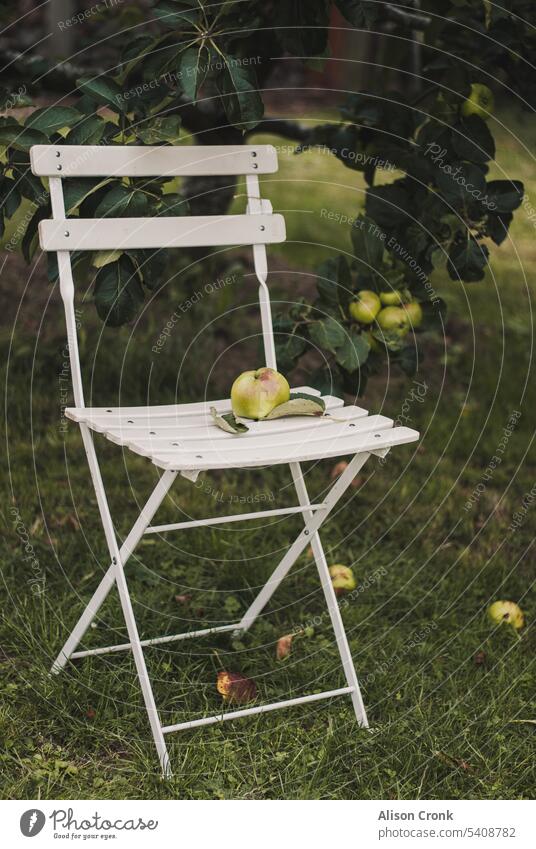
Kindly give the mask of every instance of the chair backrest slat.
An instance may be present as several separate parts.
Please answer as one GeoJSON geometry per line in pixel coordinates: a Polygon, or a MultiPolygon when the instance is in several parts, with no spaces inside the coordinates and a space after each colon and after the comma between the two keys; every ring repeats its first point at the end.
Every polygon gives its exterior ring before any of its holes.
{"type": "Polygon", "coordinates": [[[198,216],[180,217],[80,219],[44,220],[39,223],[39,236],[42,249],[48,251],[178,248],[208,246],[267,244],[284,242],[285,238],[285,222],[280,214],[251,215],[198,216]]]}
{"type": "Polygon", "coordinates": [[[37,176],[84,177],[113,176],[118,177],[185,176],[220,176],[276,173],[278,167],[276,150],[272,145],[184,146],[116,146],[36,145],[31,148],[30,157],[32,170],[37,176]]]}
{"type": "Polygon", "coordinates": [[[35,175],[49,178],[52,219],[39,222],[39,237],[42,250],[57,252],[61,296],[64,302],[73,388],[77,407],[85,406],[78,346],[71,255],[73,251],[95,251],[252,245],[255,273],[259,284],[259,301],[266,366],[277,368],[267,277],[266,244],[283,242],[285,238],[285,222],[281,215],[272,213],[271,203],[261,198],[258,175],[276,173],[278,166],[276,149],[269,145],[177,146],[110,146],[35,145],[30,150],[31,169],[35,175]],[[149,177],[189,177],[194,176],[245,176],[247,204],[246,214],[235,215],[129,218],[66,218],[64,195],[64,179],[88,177],[149,177]]]}

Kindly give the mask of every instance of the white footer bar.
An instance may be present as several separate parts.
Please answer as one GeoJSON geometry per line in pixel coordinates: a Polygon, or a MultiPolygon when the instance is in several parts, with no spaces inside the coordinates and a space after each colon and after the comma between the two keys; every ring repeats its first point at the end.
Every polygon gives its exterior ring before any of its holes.
{"type": "Polygon", "coordinates": [[[162,732],[165,734],[181,730],[190,729],[196,727],[209,725],[224,721],[256,714],[269,712],[275,710],[324,699],[340,695],[349,694],[354,691],[352,687],[345,687],[316,694],[312,694],[271,704],[224,713],[218,715],[168,726],[162,727],[162,732]]]}
{"type": "Polygon", "coordinates": [[[146,528],[144,534],[159,533],[175,530],[229,523],[230,522],[245,521],[255,519],[297,514],[302,513],[307,509],[316,510],[326,506],[322,503],[317,504],[313,504],[306,508],[299,506],[262,511],[255,511],[250,513],[234,514],[226,516],[209,518],[156,526],[150,526],[146,528]]]}
{"type": "MultiPolygon", "coordinates": [[[[204,629],[175,635],[170,635],[151,639],[141,640],[141,646],[150,646],[209,635],[213,633],[224,632],[235,630],[239,628],[239,623],[204,629]]],[[[71,659],[80,658],[93,655],[99,655],[131,649],[131,643],[125,643],[112,646],[98,648],[75,652],[71,655],[71,659]]]]}

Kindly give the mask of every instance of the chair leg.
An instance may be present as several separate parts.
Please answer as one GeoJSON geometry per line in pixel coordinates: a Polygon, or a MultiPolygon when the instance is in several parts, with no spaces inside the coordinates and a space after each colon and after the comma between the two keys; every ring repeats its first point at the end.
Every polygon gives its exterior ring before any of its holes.
{"type": "Polygon", "coordinates": [[[317,509],[312,517],[307,519],[304,529],[284,556],[266,584],[242,618],[237,629],[237,633],[249,629],[303,551],[312,540],[316,532],[344,493],[359,470],[369,457],[369,452],[355,455],[333,486],[324,501],[324,506],[317,509]]]}
{"type": "MultiPolygon", "coordinates": [[[[92,597],[54,662],[51,669],[51,674],[57,674],[62,670],[82,639],[90,624],[97,614],[116,580],[115,567],[112,562],[92,597]]],[[[177,472],[166,471],[160,479],[119,551],[121,562],[125,564],[135,549],[158,508],[176,478],[177,472]]]]}
{"type": "MultiPolygon", "coordinates": [[[[123,567],[124,567],[116,537],[93,441],[90,431],[85,425],[81,425],[81,433],[85,447],[96,495],[103,528],[112,562],[112,579],[103,579],[101,592],[98,599],[101,604],[114,581],[117,585],[122,609],[145,705],[155,744],[164,776],[168,778],[171,774],[169,758],[155,701],[148,674],[123,567]]],[[[176,471],[167,471],[162,476],[124,544],[129,540],[128,555],[134,550],[134,539],[139,540],[176,476],[176,471]]]]}
{"type": "Polygon", "coordinates": [[[114,564],[115,576],[132,652],[150,724],[162,771],[163,776],[167,778],[172,776],[168,752],[151,685],[149,678],[127,584],[123,569],[123,565],[118,559],[114,564]]]}
{"type": "MultiPolygon", "coordinates": [[[[368,721],[354,665],[336,596],[333,587],[323,547],[317,531],[311,540],[311,546],[321,582],[344,671],[348,686],[353,688],[351,696],[357,722],[364,727],[368,727],[368,721]]],[[[299,463],[291,463],[290,468],[299,502],[302,507],[307,506],[310,502],[302,471],[299,463]]],[[[311,518],[313,514],[312,510],[304,514],[304,518],[311,518]]]]}

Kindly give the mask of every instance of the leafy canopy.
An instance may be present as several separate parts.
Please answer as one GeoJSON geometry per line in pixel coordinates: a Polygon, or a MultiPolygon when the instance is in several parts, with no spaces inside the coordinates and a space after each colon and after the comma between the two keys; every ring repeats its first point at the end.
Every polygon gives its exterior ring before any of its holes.
{"type": "MultiPolygon", "coordinates": [[[[317,297],[314,303],[299,302],[275,322],[280,367],[288,371],[313,347],[326,363],[313,378],[318,386],[362,393],[367,379],[387,357],[410,375],[419,361],[418,336],[361,324],[350,317],[349,306],[360,290],[396,294],[402,303],[419,303],[423,314],[417,333],[442,327],[445,307],[432,288],[433,271],[445,268],[452,281],[474,282],[483,279],[491,246],[506,239],[513,214],[524,198],[520,181],[486,178],[496,150],[488,114],[479,107],[479,92],[490,110],[489,88],[504,88],[522,104],[531,105],[535,89],[530,71],[536,62],[536,39],[531,0],[516,0],[505,7],[479,0],[424,0],[417,11],[411,5],[353,0],[296,0],[292,2],[165,0],[154,3],[142,26],[127,26],[129,10],[119,13],[112,74],[89,70],[76,76],[76,103],[37,108],[21,123],[9,114],[0,120],[0,143],[5,149],[0,180],[1,225],[18,215],[24,198],[35,205],[20,246],[28,262],[36,251],[38,222],[50,214],[47,187],[29,170],[29,148],[35,144],[177,144],[185,131],[205,142],[237,143],[263,127],[263,91],[278,55],[320,59],[328,54],[329,23],[334,6],[352,27],[379,31],[387,24],[400,53],[389,61],[398,64],[402,91],[363,91],[350,94],[340,106],[340,120],[311,128],[285,122],[280,131],[299,142],[298,150],[327,148],[350,172],[361,172],[367,185],[365,209],[355,217],[346,255],[331,258],[317,270],[317,297]],[[422,74],[416,86],[408,73],[411,45],[417,31],[422,48],[422,74]]],[[[173,215],[225,208],[232,194],[232,188],[191,193],[162,179],[83,179],[66,181],[66,206],[69,215],[95,216],[173,215]]],[[[144,301],[144,291],[157,289],[170,258],[162,251],[115,251],[74,255],[75,275],[87,275],[93,268],[95,305],[100,318],[112,327],[133,320],[144,301]]],[[[25,74],[43,79],[43,60],[35,56],[26,68],[20,58],[13,65],[19,86],[25,74]]],[[[56,264],[50,260],[50,277],[55,280],[56,264]]]]}

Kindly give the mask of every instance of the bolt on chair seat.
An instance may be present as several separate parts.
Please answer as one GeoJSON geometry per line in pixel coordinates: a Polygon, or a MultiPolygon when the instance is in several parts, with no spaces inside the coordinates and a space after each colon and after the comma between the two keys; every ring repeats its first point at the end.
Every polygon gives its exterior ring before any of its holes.
{"type": "MultiPolygon", "coordinates": [[[[391,448],[418,440],[419,434],[410,428],[394,426],[393,420],[327,395],[323,417],[300,416],[248,423],[249,432],[234,436],[214,426],[210,408],[224,414],[232,408],[229,400],[157,406],[89,408],[85,407],[75,318],[71,252],[83,250],[148,249],[250,244],[259,288],[259,301],[266,366],[277,369],[267,276],[266,244],[285,241],[284,217],[273,213],[270,202],[260,197],[259,175],[277,171],[277,152],[270,145],[206,146],[129,146],[105,148],[100,146],[36,145],[30,152],[33,173],[49,179],[53,219],[39,222],[40,247],[57,253],[61,295],[64,303],[75,406],[66,409],[66,417],[79,424],[111,561],[100,583],[53,664],[52,672],[58,674],[71,659],[131,650],[163,775],[170,776],[171,770],[165,736],[173,732],[339,696],[349,696],[359,725],[369,726],[354,665],[318,531],[366,461],[373,456],[383,457],[391,448]],[[221,632],[243,632],[251,627],[297,559],[310,544],[336,639],[347,686],[165,726],[161,723],[144,657],[144,648],[221,632]],[[273,516],[303,514],[304,526],[240,621],[222,626],[141,640],[127,583],[127,562],[144,535],[273,516]],[[172,177],[245,175],[248,201],[245,215],[167,217],[159,220],[138,218],[66,219],[62,181],[74,177],[172,177]],[[289,465],[298,502],[297,506],[152,526],[152,519],[178,475],[192,483],[201,471],[265,467],[289,465]],[[114,529],[93,440],[95,433],[151,461],[163,473],[121,546],[114,529]],[[77,648],[113,586],[118,590],[129,642],[92,649],[77,648]],[[311,504],[300,463],[348,455],[352,457],[321,503],[311,504]]],[[[314,388],[299,387],[293,390],[319,396],[314,388]]]]}

